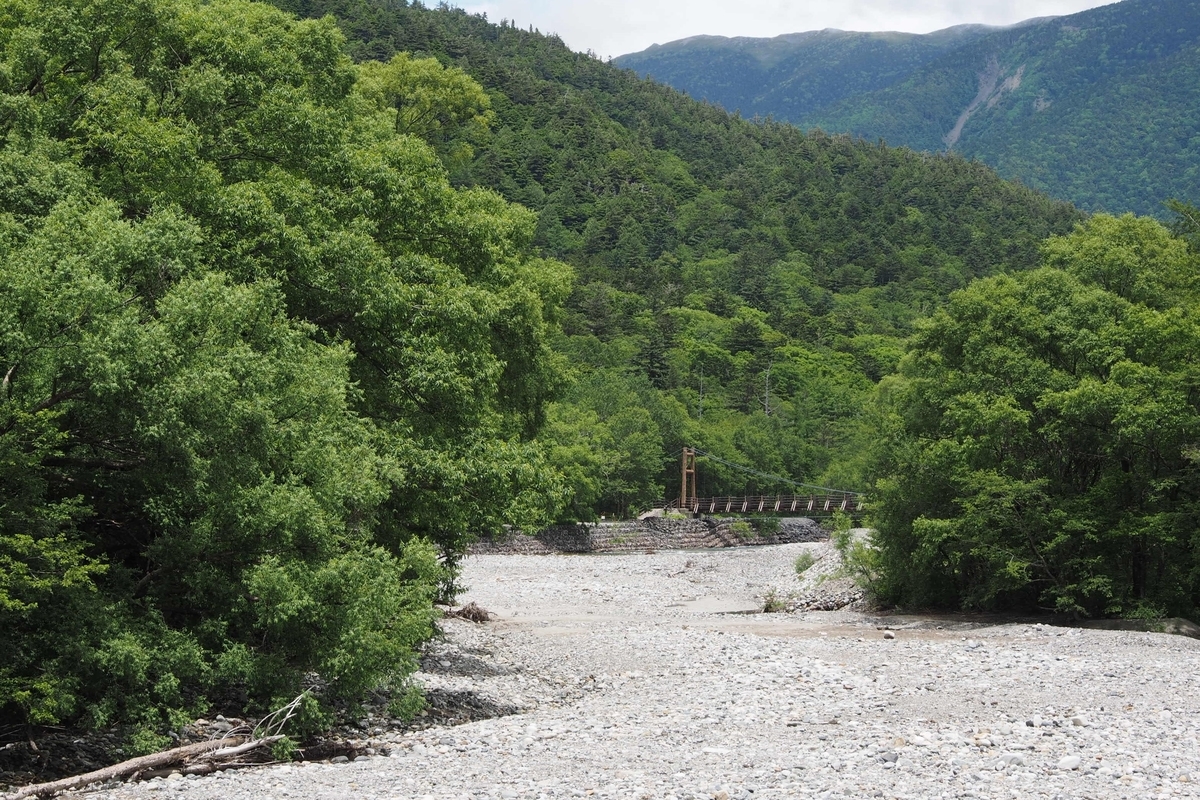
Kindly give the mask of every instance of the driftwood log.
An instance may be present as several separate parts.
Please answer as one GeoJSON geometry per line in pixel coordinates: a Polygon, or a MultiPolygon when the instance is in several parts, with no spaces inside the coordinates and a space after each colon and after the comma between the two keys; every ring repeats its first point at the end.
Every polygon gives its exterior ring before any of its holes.
{"type": "Polygon", "coordinates": [[[26,786],[3,796],[0,800],[20,800],[49,797],[61,792],[84,787],[92,784],[137,777],[170,767],[185,773],[192,772],[202,773],[216,770],[221,763],[233,761],[245,754],[262,747],[268,747],[284,737],[275,735],[255,739],[244,736],[231,736],[216,740],[192,744],[136,758],[84,774],[45,783],[26,786]]]}

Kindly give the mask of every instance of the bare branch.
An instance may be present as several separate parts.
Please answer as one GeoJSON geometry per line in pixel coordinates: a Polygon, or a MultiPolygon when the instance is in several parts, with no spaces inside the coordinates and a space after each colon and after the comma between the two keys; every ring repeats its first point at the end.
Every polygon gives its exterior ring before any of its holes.
{"type": "MultiPolygon", "coordinates": [[[[121,779],[150,770],[170,765],[182,764],[207,757],[212,760],[216,753],[251,743],[239,736],[189,745],[133,759],[111,766],[80,775],[45,783],[27,786],[3,796],[2,800],[22,800],[26,798],[49,797],[64,791],[81,788],[90,784],[121,779]]],[[[272,743],[263,739],[252,741],[255,746],[272,743]]]]}
{"type": "Polygon", "coordinates": [[[27,786],[0,797],[0,800],[24,800],[28,798],[50,797],[59,793],[113,780],[134,780],[159,774],[165,769],[177,769],[184,774],[202,774],[234,766],[242,766],[236,761],[239,757],[260,748],[269,747],[285,738],[280,732],[288,721],[296,714],[308,694],[306,690],[289,703],[266,717],[256,727],[253,734],[228,734],[222,738],[184,746],[133,759],[88,773],[51,782],[27,786]]]}

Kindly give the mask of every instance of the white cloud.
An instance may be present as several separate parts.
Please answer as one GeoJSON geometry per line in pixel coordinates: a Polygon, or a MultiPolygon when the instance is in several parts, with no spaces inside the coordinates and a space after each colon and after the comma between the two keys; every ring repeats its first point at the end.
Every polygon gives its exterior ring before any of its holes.
{"type": "Polygon", "coordinates": [[[512,19],[523,28],[531,25],[545,33],[558,33],[571,48],[581,51],[591,49],[604,58],[637,51],[649,46],[699,34],[767,37],[787,33],[826,28],[868,31],[891,30],[926,32],[962,23],[1009,24],[1033,17],[1069,14],[1106,3],[1102,0],[819,0],[792,2],[788,0],[624,0],[486,0],[482,2],[460,1],[468,12],[487,14],[490,20],[512,19]]]}

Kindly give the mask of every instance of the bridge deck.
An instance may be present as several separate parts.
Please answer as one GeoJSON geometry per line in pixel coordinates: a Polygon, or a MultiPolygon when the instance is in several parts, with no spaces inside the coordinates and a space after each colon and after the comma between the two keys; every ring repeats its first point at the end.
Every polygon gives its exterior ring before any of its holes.
{"type": "Polygon", "coordinates": [[[694,513],[772,513],[831,514],[837,511],[862,511],[863,495],[852,493],[832,493],[827,494],[721,497],[691,498],[683,505],[677,498],[665,506],[666,510],[679,510],[694,513]]]}

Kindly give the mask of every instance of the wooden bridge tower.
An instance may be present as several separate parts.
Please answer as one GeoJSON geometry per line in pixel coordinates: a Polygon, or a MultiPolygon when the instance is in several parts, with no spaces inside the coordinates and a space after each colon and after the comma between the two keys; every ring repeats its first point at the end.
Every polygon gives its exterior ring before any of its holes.
{"type": "Polygon", "coordinates": [[[697,496],[696,471],[696,452],[694,448],[684,447],[682,451],[681,466],[681,472],[680,509],[693,509],[694,500],[697,496]]]}

